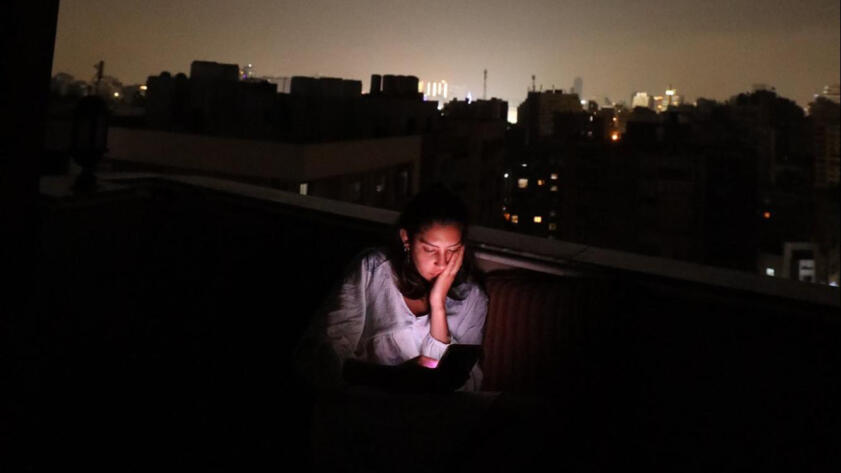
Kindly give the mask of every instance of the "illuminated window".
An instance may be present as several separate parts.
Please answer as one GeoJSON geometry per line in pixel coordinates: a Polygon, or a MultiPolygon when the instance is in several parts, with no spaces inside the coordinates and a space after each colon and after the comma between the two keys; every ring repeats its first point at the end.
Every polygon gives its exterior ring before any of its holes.
{"type": "Polygon", "coordinates": [[[538,179],[537,181],[537,185],[539,186],[543,186],[545,182],[543,179],[538,179]]]}
{"type": "Polygon", "coordinates": [[[505,176],[503,177],[507,179],[509,177],[509,173],[505,173],[504,175],[505,176]]]}
{"type": "Polygon", "coordinates": [[[775,269],[770,267],[767,267],[765,271],[767,276],[775,276],[775,269]]]}
{"type": "Polygon", "coordinates": [[[771,212],[767,211],[766,210],[763,214],[763,218],[768,219],[772,218],[771,217],[771,212]]]}
{"type": "Polygon", "coordinates": [[[550,191],[553,192],[557,192],[558,190],[558,189],[557,185],[554,185],[550,187],[550,191]]]}
{"type": "Polygon", "coordinates": [[[533,220],[535,224],[536,223],[542,223],[542,216],[534,216],[533,220]]]}
{"type": "Polygon", "coordinates": [[[518,223],[518,215],[516,214],[512,214],[510,219],[511,223],[516,224],[518,223]]]}
{"type": "Polygon", "coordinates": [[[611,135],[611,140],[615,142],[618,141],[619,141],[620,137],[619,132],[614,131],[611,135]]]}
{"type": "Polygon", "coordinates": [[[557,224],[555,223],[549,223],[548,225],[548,229],[551,231],[556,231],[557,229],[557,224]]]}
{"type": "Polygon", "coordinates": [[[304,182],[299,184],[299,194],[302,195],[308,195],[308,183],[304,182]]]}
{"type": "Polygon", "coordinates": [[[511,219],[511,214],[506,212],[506,213],[503,214],[506,221],[510,221],[511,219]]]}
{"type": "Polygon", "coordinates": [[[552,180],[556,180],[558,179],[558,175],[557,173],[554,173],[550,174],[550,179],[552,180]]]}
{"type": "Polygon", "coordinates": [[[518,180],[518,187],[522,189],[523,189],[527,188],[528,184],[528,179],[526,178],[521,178],[519,179],[518,180]]]}

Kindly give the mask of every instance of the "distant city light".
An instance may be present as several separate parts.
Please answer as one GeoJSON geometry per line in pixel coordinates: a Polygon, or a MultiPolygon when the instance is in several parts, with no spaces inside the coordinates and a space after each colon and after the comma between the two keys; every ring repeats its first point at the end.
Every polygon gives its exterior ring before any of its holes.
{"type": "Polygon", "coordinates": [[[516,214],[512,214],[511,217],[511,223],[516,224],[518,223],[518,215],[516,214]]]}
{"type": "Polygon", "coordinates": [[[556,223],[553,222],[548,224],[548,229],[551,231],[555,231],[557,228],[557,223],[556,223]]]}
{"type": "Polygon", "coordinates": [[[620,136],[619,132],[615,131],[611,133],[611,140],[615,142],[620,140],[620,136]]]}
{"type": "Polygon", "coordinates": [[[526,178],[520,178],[518,181],[518,187],[522,189],[527,188],[528,184],[528,179],[526,178]]]}
{"type": "Polygon", "coordinates": [[[538,179],[537,181],[537,185],[539,186],[543,186],[545,183],[546,182],[542,179],[538,179]]]}
{"type": "Polygon", "coordinates": [[[553,180],[557,180],[558,178],[558,174],[556,173],[551,173],[550,175],[550,179],[553,180]]]}
{"type": "Polygon", "coordinates": [[[557,185],[552,185],[550,188],[550,192],[557,192],[558,190],[558,189],[557,185]]]}
{"type": "Polygon", "coordinates": [[[522,163],[521,166],[523,167],[527,167],[527,163],[522,163]]]}
{"type": "Polygon", "coordinates": [[[139,89],[143,91],[145,91],[149,88],[145,85],[140,85],[139,89]]]}
{"type": "Polygon", "coordinates": [[[763,218],[768,219],[772,218],[771,217],[771,212],[767,211],[766,210],[763,214],[763,218]]]}
{"type": "Polygon", "coordinates": [[[509,173],[505,173],[504,176],[504,178],[508,178],[509,177],[509,173]]]}
{"type": "Polygon", "coordinates": [[[308,183],[304,182],[306,183],[300,183],[299,186],[299,194],[302,195],[308,195],[308,183]]]}
{"type": "Polygon", "coordinates": [[[542,223],[542,216],[534,216],[533,220],[535,224],[536,223],[542,223]]]}
{"type": "Polygon", "coordinates": [[[120,96],[119,92],[114,92],[113,95],[114,97],[118,97],[120,96]]]}
{"type": "Polygon", "coordinates": [[[509,107],[507,115],[507,119],[508,123],[514,124],[517,123],[517,109],[514,107],[509,107]]]}
{"type": "Polygon", "coordinates": [[[511,219],[511,214],[507,212],[503,214],[504,218],[506,221],[510,221],[511,219]]]}
{"type": "Polygon", "coordinates": [[[775,276],[775,269],[770,267],[768,267],[765,272],[767,276],[775,276]]]}
{"type": "Polygon", "coordinates": [[[468,103],[472,102],[472,93],[468,91],[466,99],[468,103]]]}
{"type": "Polygon", "coordinates": [[[587,100],[582,99],[581,101],[580,99],[580,104],[583,105],[587,105],[587,100]]]}
{"type": "Polygon", "coordinates": [[[830,280],[829,285],[835,287],[839,287],[839,283],[836,281],[831,281],[830,280]]]}

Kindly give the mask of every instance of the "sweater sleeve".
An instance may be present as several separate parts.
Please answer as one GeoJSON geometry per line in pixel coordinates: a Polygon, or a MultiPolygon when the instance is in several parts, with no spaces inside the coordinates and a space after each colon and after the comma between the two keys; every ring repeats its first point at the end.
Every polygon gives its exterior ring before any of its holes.
{"type": "Polygon", "coordinates": [[[365,322],[366,306],[366,288],[370,279],[370,267],[373,263],[371,255],[364,255],[349,266],[341,283],[331,292],[318,312],[296,348],[295,355],[296,368],[301,376],[315,386],[325,388],[343,386],[342,373],[344,362],[353,356],[362,334],[365,322]]]}

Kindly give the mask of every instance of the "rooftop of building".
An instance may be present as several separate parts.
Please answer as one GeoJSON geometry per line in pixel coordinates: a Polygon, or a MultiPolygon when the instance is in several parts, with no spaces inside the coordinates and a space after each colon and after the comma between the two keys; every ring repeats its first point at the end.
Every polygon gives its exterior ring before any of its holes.
{"type": "MultiPolygon", "coordinates": [[[[149,465],[174,457],[180,464],[225,469],[288,463],[306,469],[308,409],[287,368],[293,345],[330,287],[340,278],[345,264],[361,249],[386,243],[396,212],[307,196],[210,177],[118,173],[100,175],[100,190],[90,194],[73,193],[69,175],[41,179],[40,254],[36,266],[37,282],[26,318],[15,333],[35,333],[37,341],[23,371],[37,374],[47,393],[62,393],[36,408],[32,422],[65,461],[83,461],[95,441],[99,463],[119,465],[147,444],[149,465]]],[[[558,278],[604,277],[634,299],[626,301],[633,317],[639,317],[638,336],[653,330],[652,364],[645,369],[668,381],[671,371],[660,373],[672,358],[693,364],[689,372],[719,373],[725,354],[739,354],[730,363],[755,366],[759,373],[778,373],[774,386],[747,383],[748,394],[774,388],[799,393],[803,381],[830,394],[839,389],[824,376],[838,371],[837,348],[839,289],[771,278],[473,226],[468,231],[480,267],[487,271],[516,270],[558,278]]],[[[734,379],[713,377],[708,388],[726,393],[734,379]]],[[[838,419],[833,403],[818,400],[831,427],[838,419]]],[[[33,465],[37,468],[53,460],[39,459],[33,465]]],[[[630,400],[637,395],[616,386],[630,400]]],[[[676,421],[692,429],[690,418],[676,421]]]]}

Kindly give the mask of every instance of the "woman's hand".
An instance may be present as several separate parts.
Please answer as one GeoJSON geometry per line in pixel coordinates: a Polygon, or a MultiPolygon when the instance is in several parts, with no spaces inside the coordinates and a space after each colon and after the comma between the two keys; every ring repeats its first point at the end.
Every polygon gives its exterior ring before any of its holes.
{"type": "Polygon", "coordinates": [[[445,307],[446,297],[457,274],[462,264],[465,250],[465,246],[462,244],[450,259],[442,273],[437,276],[429,295],[430,307],[442,309],[445,307]]]}

